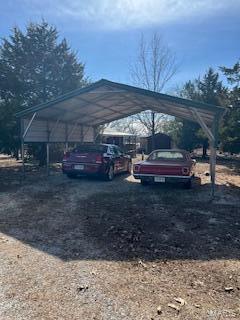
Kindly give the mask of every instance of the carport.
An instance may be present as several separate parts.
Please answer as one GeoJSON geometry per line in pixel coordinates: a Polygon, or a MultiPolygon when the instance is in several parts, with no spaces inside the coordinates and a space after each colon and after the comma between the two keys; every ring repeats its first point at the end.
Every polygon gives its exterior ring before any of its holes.
{"type": "MultiPolygon", "coordinates": [[[[72,91],[48,102],[29,108],[17,113],[17,117],[21,119],[21,137],[22,155],[24,155],[24,144],[35,142],[42,142],[46,143],[47,157],[47,170],[49,174],[49,145],[52,143],[65,143],[67,148],[69,142],[94,142],[97,136],[99,126],[140,112],[146,110],[151,110],[184,119],[197,122],[201,127],[209,139],[210,149],[210,172],[212,188],[212,192],[214,195],[215,180],[216,150],[218,139],[218,128],[220,119],[226,109],[222,107],[208,104],[154,92],[136,87],[110,81],[103,79],[86,87],[72,91]]],[[[24,170],[24,156],[23,157],[23,172],[24,170]]]]}

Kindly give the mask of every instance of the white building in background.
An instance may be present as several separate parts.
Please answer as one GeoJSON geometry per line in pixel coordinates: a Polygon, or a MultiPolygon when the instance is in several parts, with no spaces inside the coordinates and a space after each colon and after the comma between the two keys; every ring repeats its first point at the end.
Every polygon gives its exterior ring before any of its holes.
{"type": "Polygon", "coordinates": [[[119,146],[120,147],[126,152],[134,156],[136,155],[137,143],[137,135],[132,134],[124,132],[121,132],[117,130],[110,128],[106,128],[101,135],[101,142],[104,143],[114,144],[119,146]]]}

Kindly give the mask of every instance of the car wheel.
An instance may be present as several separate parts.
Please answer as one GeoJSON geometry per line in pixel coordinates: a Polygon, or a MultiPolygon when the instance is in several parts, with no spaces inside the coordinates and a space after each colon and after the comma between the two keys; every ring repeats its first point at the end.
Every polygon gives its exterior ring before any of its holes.
{"type": "Polygon", "coordinates": [[[113,165],[111,165],[108,170],[104,177],[106,181],[112,181],[114,177],[114,169],[113,165]]]}
{"type": "Polygon", "coordinates": [[[192,187],[192,179],[190,179],[185,183],[184,184],[184,188],[187,189],[191,189],[192,187]]]}
{"type": "Polygon", "coordinates": [[[68,173],[67,176],[68,178],[72,179],[76,178],[76,174],[68,173]]]}
{"type": "Polygon", "coordinates": [[[145,180],[142,180],[141,178],[141,185],[145,186],[150,184],[149,183],[149,182],[145,180]]]}

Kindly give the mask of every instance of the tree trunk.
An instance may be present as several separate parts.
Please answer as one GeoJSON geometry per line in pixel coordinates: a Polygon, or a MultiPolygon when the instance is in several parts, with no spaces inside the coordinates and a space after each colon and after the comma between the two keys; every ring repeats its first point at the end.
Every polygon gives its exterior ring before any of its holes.
{"type": "Polygon", "coordinates": [[[17,148],[15,148],[13,154],[13,156],[18,162],[19,158],[19,149],[17,148]]]}
{"type": "Polygon", "coordinates": [[[151,123],[152,127],[151,129],[152,131],[152,136],[151,143],[152,141],[151,149],[153,150],[151,150],[152,152],[155,148],[155,112],[152,112],[152,125],[151,123]]]}
{"type": "Polygon", "coordinates": [[[46,165],[46,145],[45,143],[41,143],[39,152],[37,156],[37,157],[39,161],[39,166],[42,167],[46,165]]]}
{"type": "Polygon", "coordinates": [[[207,155],[208,142],[206,141],[207,142],[203,142],[202,149],[202,158],[205,159],[206,159],[207,155]]]}

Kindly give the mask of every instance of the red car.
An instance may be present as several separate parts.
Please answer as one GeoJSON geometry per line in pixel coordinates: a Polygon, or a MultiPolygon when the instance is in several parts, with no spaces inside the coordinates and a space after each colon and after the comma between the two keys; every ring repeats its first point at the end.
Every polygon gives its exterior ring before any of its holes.
{"type": "Polygon", "coordinates": [[[192,159],[190,153],[186,151],[182,150],[175,150],[156,150],[151,153],[145,161],[139,162],[134,165],[133,170],[133,174],[136,179],[140,179],[143,185],[156,182],[158,183],[179,182],[183,183],[186,188],[191,188],[192,184],[192,178],[194,177],[194,173],[196,161],[192,159]]]}
{"type": "Polygon", "coordinates": [[[109,144],[82,144],[77,147],[70,152],[67,152],[64,156],[62,163],[62,170],[69,178],[73,178],[79,175],[93,175],[101,177],[108,181],[112,180],[116,174],[123,172],[131,173],[131,156],[124,154],[118,146],[109,144]]]}

